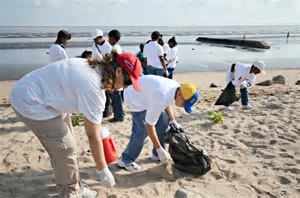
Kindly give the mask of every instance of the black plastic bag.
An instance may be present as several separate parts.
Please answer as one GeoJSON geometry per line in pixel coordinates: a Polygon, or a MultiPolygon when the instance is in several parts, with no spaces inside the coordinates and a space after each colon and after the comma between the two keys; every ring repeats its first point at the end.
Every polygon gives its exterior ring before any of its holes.
{"type": "Polygon", "coordinates": [[[215,104],[216,105],[222,105],[229,106],[234,102],[239,100],[239,97],[236,96],[235,86],[230,82],[223,91],[217,100],[215,104]]]}
{"type": "Polygon", "coordinates": [[[201,149],[196,148],[195,146],[191,144],[186,135],[183,129],[179,129],[174,126],[175,125],[170,125],[170,129],[167,132],[166,138],[165,139],[165,143],[169,143],[169,152],[174,162],[176,168],[182,171],[190,173],[199,175],[203,175],[208,172],[211,168],[211,160],[207,153],[201,149]]]}

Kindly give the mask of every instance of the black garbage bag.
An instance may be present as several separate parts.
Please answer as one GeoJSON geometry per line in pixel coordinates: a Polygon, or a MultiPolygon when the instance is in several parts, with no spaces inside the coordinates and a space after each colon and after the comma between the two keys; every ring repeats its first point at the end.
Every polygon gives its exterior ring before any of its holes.
{"type": "Polygon", "coordinates": [[[223,91],[217,100],[215,104],[216,105],[222,105],[229,106],[234,102],[239,100],[239,97],[236,96],[235,86],[230,82],[223,91]]]}
{"type": "Polygon", "coordinates": [[[169,152],[173,161],[174,161],[175,167],[176,168],[182,171],[190,173],[199,175],[203,175],[208,172],[211,168],[211,160],[207,153],[201,149],[196,148],[195,146],[191,144],[186,135],[183,129],[179,129],[174,126],[175,125],[170,125],[170,129],[167,132],[167,134],[165,138],[165,143],[169,143],[169,152]]]}

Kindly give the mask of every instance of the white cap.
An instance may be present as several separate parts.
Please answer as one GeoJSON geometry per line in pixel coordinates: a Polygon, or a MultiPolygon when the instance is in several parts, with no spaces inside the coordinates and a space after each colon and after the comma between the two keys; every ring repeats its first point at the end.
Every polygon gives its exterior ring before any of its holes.
{"type": "Polygon", "coordinates": [[[101,36],[103,36],[103,31],[99,29],[96,29],[93,33],[92,31],[91,38],[93,40],[98,37],[101,36]]]}
{"type": "Polygon", "coordinates": [[[256,59],[253,63],[254,66],[260,70],[261,74],[265,75],[265,64],[261,61],[257,60],[256,59]]]}

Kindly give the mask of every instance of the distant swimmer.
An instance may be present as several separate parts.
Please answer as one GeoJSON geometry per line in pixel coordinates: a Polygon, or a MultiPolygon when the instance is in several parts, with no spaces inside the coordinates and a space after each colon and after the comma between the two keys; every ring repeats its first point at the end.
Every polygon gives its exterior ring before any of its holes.
{"type": "Polygon", "coordinates": [[[288,44],[288,39],[290,35],[290,34],[288,30],[286,37],[286,41],[288,44]]]}

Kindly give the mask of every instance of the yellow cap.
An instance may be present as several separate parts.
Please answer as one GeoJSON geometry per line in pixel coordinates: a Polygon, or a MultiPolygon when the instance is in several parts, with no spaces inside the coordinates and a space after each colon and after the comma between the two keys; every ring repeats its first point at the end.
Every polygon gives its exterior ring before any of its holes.
{"type": "Polygon", "coordinates": [[[191,114],[192,112],[192,106],[196,103],[199,98],[199,93],[196,88],[196,86],[191,83],[184,83],[186,84],[181,84],[180,89],[181,92],[183,96],[184,101],[185,100],[184,104],[184,108],[187,113],[191,114]]]}
{"type": "Polygon", "coordinates": [[[197,91],[196,86],[191,83],[183,83],[185,84],[181,84],[180,89],[180,90],[182,93],[184,100],[187,100],[191,98],[196,92],[197,91]]]}

